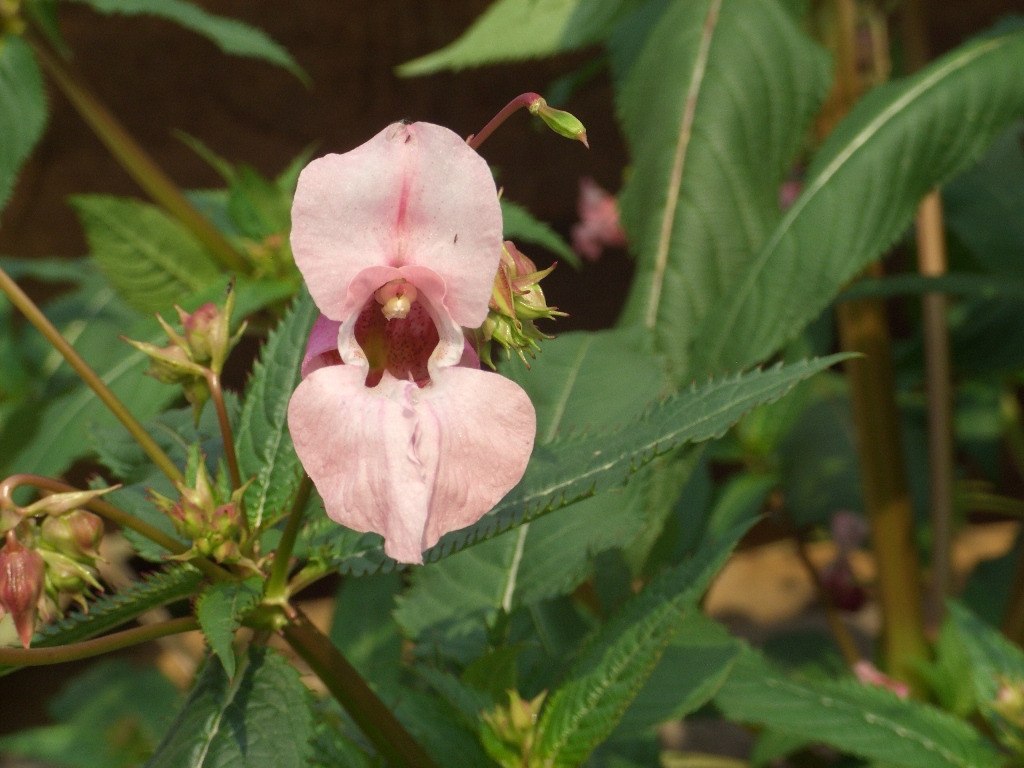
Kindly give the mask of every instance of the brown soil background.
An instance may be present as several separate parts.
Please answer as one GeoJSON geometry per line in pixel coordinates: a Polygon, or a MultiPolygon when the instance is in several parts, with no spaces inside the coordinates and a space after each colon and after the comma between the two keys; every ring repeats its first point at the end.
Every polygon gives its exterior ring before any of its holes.
{"type": "MultiPolygon", "coordinates": [[[[218,186],[218,176],[170,133],[173,127],[192,134],[230,161],[245,161],[268,175],[277,173],[308,145],[316,143],[318,153],[346,151],[369,138],[385,124],[403,118],[441,123],[464,135],[477,131],[509,100],[523,91],[543,91],[553,79],[585,63],[587,54],[406,80],[393,75],[395,65],[436,49],[456,38],[487,6],[490,0],[299,0],[292,2],[203,0],[207,10],[258,25],[288,49],[314,80],[309,90],[289,74],[261,62],[226,56],[204,39],[159,19],[100,17],[81,5],[62,4],[62,29],[75,57],[76,67],[129,130],[183,188],[218,186]]],[[[85,192],[143,196],[60,94],[51,89],[50,128],[23,173],[10,204],[0,218],[0,254],[22,256],[81,255],[87,252],[81,230],[65,198],[85,192]]],[[[509,199],[524,204],[566,236],[574,220],[578,177],[588,175],[615,192],[627,157],[614,120],[610,83],[600,77],[572,98],[568,106],[588,127],[592,151],[533,129],[525,115],[515,118],[487,142],[482,153],[498,168],[509,199]]],[[[573,316],[559,328],[599,328],[614,322],[632,269],[621,252],[610,254],[580,274],[563,267],[545,285],[549,298],[573,316]]],[[[44,702],[79,665],[24,671],[0,680],[0,733],[45,721],[44,702]]],[[[1008,12],[1024,12],[1022,0],[939,0],[929,3],[931,50],[941,54],[1008,12]]]]}

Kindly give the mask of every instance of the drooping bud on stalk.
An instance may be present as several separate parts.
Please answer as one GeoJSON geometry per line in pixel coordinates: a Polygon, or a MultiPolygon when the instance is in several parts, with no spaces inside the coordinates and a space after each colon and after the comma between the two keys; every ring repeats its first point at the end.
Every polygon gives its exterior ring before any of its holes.
{"type": "Polygon", "coordinates": [[[51,516],[58,517],[74,510],[82,508],[91,501],[120,487],[120,484],[111,487],[93,490],[56,493],[45,496],[21,510],[21,515],[28,517],[44,514],[51,516]]]}
{"type": "Polygon", "coordinates": [[[589,145],[585,128],[581,121],[568,112],[550,107],[543,98],[538,98],[529,105],[528,109],[530,113],[541,118],[546,125],[561,136],[579,141],[589,149],[589,145]]]}
{"type": "Polygon", "coordinates": [[[498,270],[493,287],[488,316],[476,334],[477,352],[481,361],[494,369],[490,341],[498,342],[504,349],[509,357],[513,349],[529,368],[525,354],[534,357],[540,340],[552,338],[536,328],[534,319],[552,319],[566,314],[548,306],[539,282],[554,270],[554,265],[544,270],[538,270],[535,264],[517,249],[511,241],[505,241],[498,270]]]}
{"type": "Polygon", "coordinates": [[[43,593],[45,565],[42,556],[36,551],[26,548],[16,537],[14,530],[9,530],[7,534],[5,546],[0,551],[0,607],[12,615],[19,638],[25,648],[29,647],[34,630],[39,601],[43,593]]]}

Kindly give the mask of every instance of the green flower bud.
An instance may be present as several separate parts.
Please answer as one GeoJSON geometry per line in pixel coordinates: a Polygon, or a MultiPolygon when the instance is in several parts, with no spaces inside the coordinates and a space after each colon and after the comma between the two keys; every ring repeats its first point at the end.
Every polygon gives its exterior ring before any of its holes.
{"type": "Polygon", "coordinates": [[[574,116],[568,112],[550,107],[543,98],[539,98],[530,104],[528,108],[530,113],[541,118],[547,126],[560,135],[581,142],[589,149],[589,145],[584,125],[574,116]]]}

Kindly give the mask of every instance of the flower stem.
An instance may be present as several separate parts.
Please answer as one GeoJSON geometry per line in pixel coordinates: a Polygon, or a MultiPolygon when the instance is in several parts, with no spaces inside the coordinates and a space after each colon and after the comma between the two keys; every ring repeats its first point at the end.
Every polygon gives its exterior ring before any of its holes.
{"type": "MultiPolygon", "coordinates": [[[[242,482],[231,425],[223,395],[223,389],[219,375],[211,370],[207,370],[206,379],[217,414],[220,429],[225,453],[225,457],[233,491],[242,487],[242,482]]],[[[249,530],[249,521],[243,505],[242,514],[239,519],[243,535],[248,538],[249,530]]]]}
{"type": "Polygon", "coordinates": [[[88,658],[171,635],[192,631],[199,629],[198,621],[192,617],[184,617],[154,624],[142,626],[82,642],[50,648],[25,649],[19,648],[0,648],[0,664],[15,666],[34,666],[55,664],[88,658]]]}
{"type": "Polygon", "coordinates": [[[793,536],[797,549],[798,556],[808,573],[826,613],[826,619],[838,647],[848,667],[852,670],[862,658],[847,627],[843,622],[835,605],[828,591],[822,582],[817,569],[807,553],[806,544],[801,536],[794,531],[793,536]]]}
{"type": "Polygon", "coordinates": [[[175,464],[125,406],[49,320],[38,307],[4,271],[0,268],[0,288],[10,300],[64,358],[70,366],[122,424],[159,469],[172,481],[182,480],[183,476],[175,464]]]}
{"type": "Polygon", "coordinates": [[[542,98],[539,94],[530,92],[522,94],[511,101],[478,133],[470,136],[467,140],[469,147],[475,150],[512,114],[522,108],[529,108],[531,104],[542,98]]]}
{"type": "Polygon", "coordinates": [[[284,637],[301,658],[306,661],[348,713],[388,764],[397,768],[435,768],[431,759],[328,638],[315,627],[301,611],[296,611],[296,620],[282,630],[284,637]]]}
{"type": "Polygon", "coordinates": [[[201,242],[224,269],[240,273],[248,273],[249,269],[244,259],[218,230],[190,203],[156,163],[134,140],[116,118],[66,65],[61,58],[51,52],[45,42],[33,34],[25,34],[39,60],[58,87],[116,159],[148,195],[181,222],[201,242]]]}
{"type": "MultiPolygon", "coordinates": [[[[169,535],[100,498],[95,498],[84,504],[86,508],[124,528],[132,530],[177,555],[188,551],[187,547],[169,535]]],[[[26,485],[56,493],[74,492],[80,489],[60,481],[38,475],[26,474],[15,474],[0,482],[0,498],[11,500],[13,492],[18,487],[26,485]]],[[[233,578],[231,573],[205,558],[197,557],[188,561],[212,580],[223,580],[233,578]]]]}
{"type": "Polygon", "coordinates": [[[312,482],[308,475],[304,473],[300,483],[280,542],[275,553],[270,576],[265,590],[266,600],[272,602],[287,600],[289,590],[286,581],[288,574],[291,556],[304,513],[312,488],[312,482]]]}

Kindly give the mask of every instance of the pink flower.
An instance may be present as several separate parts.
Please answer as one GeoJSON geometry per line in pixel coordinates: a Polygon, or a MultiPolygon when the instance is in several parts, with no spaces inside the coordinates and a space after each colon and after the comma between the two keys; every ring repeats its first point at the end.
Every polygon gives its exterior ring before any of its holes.
{"type": "Polygon", "coordinates": [[[580,220],[572,229],[573,249],[590,261],[597,261],[605,247],[625,247],[626,243],[625,233],[621,227],[617,199],[598,185],[591,177],[581,177],[579,183],[580,190],[577,209],[580,220]]]}
{"type": "Polygon", "coordinates": [[[535,412],[526,392],[503,376],[479,370],[477,356],[467,349],[462,327],[477,328],[485,320],[502,249],[502,220],[495,185],[486,162],[449,129],[425,123],[393,124],[356,150],[315,160],[300,175],[293,206],[292,246],[296,262],[322,315],[311,333],[301,382],[289,403],[289,427],[298,456],[322,496],[328,516],[351,529],[384,535],[386,554],[403,563],[422,563],[422,553],[444,534],[476,522],[521,479],[532,449],[536,427],[535,412]]]}
{"type": "Polygon", "coordinates": [[[908,699],[910,692],[909,686],[905,683],[894,679],[886,675],[879,670],[869,661],[862,659],[853,665],[853,672],[858,681],[865,685],[888,689],[901,699],[908,699]]]}

